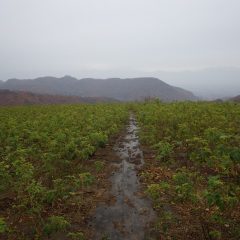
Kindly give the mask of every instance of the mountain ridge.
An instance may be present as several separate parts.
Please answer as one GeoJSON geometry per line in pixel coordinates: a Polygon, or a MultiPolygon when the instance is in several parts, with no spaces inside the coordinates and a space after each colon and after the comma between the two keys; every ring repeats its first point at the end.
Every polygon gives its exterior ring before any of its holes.
{"type": "Polygon", "coordinates": [[[164,101],[185,100],[196,100],[197,98],[191,92],[178,87],[172,86],[157,78],[151,77],[129,78],[109,78],[105,79],[89,78],[78,79],[67,75],[59,78],[50,76],[31,79],[10,79],[0,84],[0,89],[7,89],[15,91],[27,91],[40,94],[47,94],[88,97],[104,97],[116,99],[122,101],[142,100],[148,97],[157,97],[164,101]]]}

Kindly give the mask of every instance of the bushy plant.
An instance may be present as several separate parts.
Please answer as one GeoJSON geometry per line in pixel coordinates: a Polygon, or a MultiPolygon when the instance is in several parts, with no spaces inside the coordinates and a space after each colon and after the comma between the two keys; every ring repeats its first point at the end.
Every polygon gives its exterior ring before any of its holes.
{"type": "Polygon", "coordinates": [[[220,239],[221,239],[222,235],[220,231],[216,230],[213,230],[209,232],[210,237],[212,237],[212,238],[217,240],[220,239]]]}
{"type": "Polygon", "coordinates": [[[4,219],[5,218],[0,217],[0,234],[3,233],[5,233],[7,230],[7,225],[4,219]]]}
{"type": "Polygon", "coordinates": [[[192,174],[188,172],[184,169],[180,169],[177,173],[173,175],[174,186],[175,188],[177,199],[181,200],[182,201],[187,200],[196,201],[196,196],[194,193],[194,184],[192,178],[192,174]]]}
{"type": "Polygon", "coordinates": [[[97,172],[99,172],[103,170],[104,166],[105,165],[103,161],[98,161],[100,160],[94,162],[94,166],[97,172]]]}
{"type": "Polygon", "coordinates": [[[68,237],[73,240],[84,240],[87,238],[85,238],[83,233],[81,232],[70,232],[69,234],[68,232],[68,237]]]}
{"type": "Polygon", "coordinates": [[[79,174],[79,178],[82,185],[85,186],[89,186],[93,184],[94,180],[94,177],[90,172],[87,172],[79,174]]]}
{"type": "Polygon", "coordinates": [[[0,161],[0,193],[4,192],[5,190],[9,189],[9,185],[10,186],[12,181],[12,177],[9,171],[10,167],[10,165],[2,161],[1,163],[0,161]]]}
{"type": "Polygon", "coordinates": [[[230,187],[231,186],[226,186],[220,178],[219,176],[210,176],[208,180],[208,184],[207,189],[205,192],[205,197],[209,206],[216,206],[221,210],[230,209],[234,207],[235,205],[239,203],[239,199],[235,191],[238,191],[237,187],[233,192],[230,187]]]}
{"type": "Polygon", "coordinates": [[[50,235],[57,232],[62,231],[62,232],[66,232],[68,227],[70,226],[70,224],[64,217],[60,216],[52,216],[48,218],[47,222],[44,227],[44,233],[49,236],[50,235]]]}
{"type": "Polygon", "coordinates": [[[147,186],[147,190],[146,191],[147,195],[149,195],[154,201],[158,200],[160,196],[161,186],[158,184],[151,184],[147,186]]]}
{"type": "Polygon", "coordinates": [[[172,152],[173,152],[173,146],[169,143],[165,141],[161,141],[155,145],[154,146],[154,147],[157,151],[157,158],[158,160],[162,160],[164,161],[169,160],[170,157],[172,152]]]}

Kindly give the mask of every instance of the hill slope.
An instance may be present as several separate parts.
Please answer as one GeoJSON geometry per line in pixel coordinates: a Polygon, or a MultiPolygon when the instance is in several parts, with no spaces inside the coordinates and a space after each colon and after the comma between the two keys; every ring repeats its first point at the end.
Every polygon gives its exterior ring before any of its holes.
{"type": "Polygon", "coordinates": [[[50,94],[69,95],[73,95],[85,97],[104,97],[117,99],[123,101],[140,100],[149,97],[157,97],[164,101],[181,100],[195,100],[196,98],[192,93],[183,89],[171,86],[156,78],[136,78],[122,79],[116,78],[101,80],[103,79],[96,79],[88,78],[79,80],[70,76],[66,76],[61,78],[49,77],[43,77],[31,80],[32,79],[25,80],[11,79],[1,84],[0,88],[5,89],[27,91],[38,93],[50,94]]]}
{"type": "Polygon", "coordinates": [[[0,105],[3,106],[23,105],[44,104],[62,104],[83,103],[87,103],[104,102],[108,102],[113,101],[115,100],[104,98],[85,98],[77,96],[63,96],[57,95],[39,94],[35,94],[30,92],[16,91],[4,90],[0,90],[0,105]]]}
{"type": "Polygon", "coordinates": [[[228,100],[235,102],[240,102],[240,95],[239,95],[237,96],[236,96],[228,100]]]}

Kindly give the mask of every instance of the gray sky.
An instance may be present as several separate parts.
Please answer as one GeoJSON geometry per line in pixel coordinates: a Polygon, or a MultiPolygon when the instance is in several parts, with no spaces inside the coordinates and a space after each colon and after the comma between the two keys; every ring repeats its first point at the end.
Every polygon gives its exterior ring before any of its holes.
{"type": "MultiPolygon", "coordinates": [[[[0,0],[0,79],[5,80],[12,77],[23,78],[32,78],[46,75],[61,76],[67,74],[80,78],[85,77],[112,77],[159,76],[158,72],[165,71],[172,72],[189,70],[196,71],[207,68],[213,68],[240,67],[240,0],[235,0],[0,0]]],[[[168,80],[177,86],[181,81],[177,78],[168,80]]]]}

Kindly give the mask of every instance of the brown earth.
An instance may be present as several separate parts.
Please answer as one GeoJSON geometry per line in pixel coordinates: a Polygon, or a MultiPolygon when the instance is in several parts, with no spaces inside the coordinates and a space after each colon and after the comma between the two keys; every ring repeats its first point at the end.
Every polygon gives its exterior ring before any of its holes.
{"type": "MultiPolygon", "coordinates": [[[[116,170],[111,163],[120,161],[120,159],[115,153],[113,149],[116,141],[124,135],[124,130],[122,130],[119,135],[112,137],[109,142],[105,147],[98,149],[92,158],[86,162],[85,170],[91,172],[95,177],[95,184],[80,192],[75,194],[69,202],[69,204],[63,203],[63,205],[58,208],[55,215],[61,215],[66,216],[66,220],[67,218],[71,224],[69,232],[83,232],[86,240],[94,239],[94,230],[89,225],[90,219],[94,214],[95,210],[99,203],[106,202],[110,205],[114,203],[115,201],[114,197],[110,194],[108,190],[110,189],[111,185],[109,178],[116,170]],[[98,173],[94,168],[94,161],[102,161],[104,164],[104,169],[98,173]],[[77,202],[81,203],[77,206],[77,202]],[[72,201],[74,205],[70,203],[72,201]],[[81,198],[84,199],[82,202],[81,198]]],[[[65,240],[69,239],[65,233],[59,233],[54,235],[49,239],[56,240],[65,240]]]]}
{"type": "MultiPolygon", "coordinates": [[[[222,234],[221,238],[214,238],[208,233],[213,229],[220,229],[221,227],[217,225],[213,226],[207,222],[211,215],[211,209],[206,208],[201,205],[197,206],[189,202],[181,202],[175,203],[175,192],[162,191],[158,204],[155,204],[154,208],[158,216],[158,221],[156,222],[156,226],[161,235],[160,239],[165,240],[175,239],[180,240],[213,240],[217,239],[222,240],[236,240],[236,238],[232,236],[230,226],[226,225],[221,230],[222,234]],[[170,212],[171,217],[165,214],[170,212]]],[[[172,177],[176,172],[176,167],[167,166],[157,160],[156,159],[156,152],[148,146],[142,146],[145,162],[144,168],[139,173],[142,184],[147,188],[149,184],[165,182],[171,182],[172,177]]],[[[240,210],[239,208],[235,210],[235,220],[240,219],[240,210]]],[[[202,185],[198,185],[198,189],[201,190],[202,185]]],[[[207,174],[203,172],[202,175],[207,174]]]]}
{"type": "Polygon", "coordinates": [[[68,96],[57,95],[41,94],[37,94],[29,92],[21,91],[0,90],[0,106],[7,106],[26,105],[47,104],[65,104],[86,103],[107,102],[116,102],[116,100],[108,98],[100,97],[90,97],[68,96]]]}

